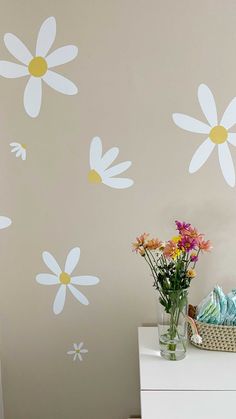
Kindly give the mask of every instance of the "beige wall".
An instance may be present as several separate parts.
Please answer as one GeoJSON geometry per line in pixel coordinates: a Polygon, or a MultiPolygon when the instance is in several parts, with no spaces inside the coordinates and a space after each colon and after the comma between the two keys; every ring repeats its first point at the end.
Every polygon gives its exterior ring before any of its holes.
{"type": "MultiPolygon", "coordinates": [[[[0,213],[11,217],[13,225],[0,233],[1,290],[0,295],[1,329],[1,352],[6,419],[109,419],[122,419],[139,412],[139,393],[137,343],[137,325],[156,321],[156,297],[149,274],[141,259],[131,253],[130,244],[138,233],[148,231],[164,239],[172,235],[173,221],[177,218],[191,221],[213,241],[214,251],[199,262],[198,277],[191,288],[191,301],[196,302],[208,292],[215,283],[224,284],[226,292],[235,285],[235,271],[236,189],[228,186],[223,179],[215,152],[201,170],[192,176],[187,171],[192,155],[205,136],[185,132],[174,125],[171,116],[173,112],[183,112],[205,121],[197,100],[197,88],[200,83],[206,83],[214,92],[220,116],[236,92],[236,34],[235,27],[236,3],[232,0],[171,0],[50,0],[32,1],[1,0],[0,29],[0,59],[13,60],[2,41],[6,32],[14,32],[34,51],[38,28],[47,16],[55,16],[57,23],[57,35],[54,47],[71,44],[79,46],[79,57],[57,70],[79,85],[79,94],[65,97],[44,85],[43,104],[39,117],[33,120],[25,113],[22,102],[25,79],[0,79],[1,100],[0,105],[1,140],[0,149],[0,213]],[[63,313],[57,316],[51,311],[56,288],[41,286],[34,281],[37,274],[48,271],[40,257],[44,250],[50,251],[62,266],[70,248],[81,247],[81,259],[75,273],[97,275],[101,280],[100,285],[85,289],[91,305],[84,307],[69,295],[63,313]],[[89,146],[94,135],[101,136],[105,150],[116,145],[120,148],[119,161],[132,160],[132,166],[126,174],[136,182],[130,189],[117,190],[101,185],[90,185],[87,181],[89,146]],[[82,362],[74,363],[66,353],[74,342],[84,342],[89,351],[82,362]],[[11,141],[27,144],[28,156],[26,162],[16,159],[8,147],[11,141]]],[[[231,147],[233,159],[236,163],[236,150],[231,147]]]]}

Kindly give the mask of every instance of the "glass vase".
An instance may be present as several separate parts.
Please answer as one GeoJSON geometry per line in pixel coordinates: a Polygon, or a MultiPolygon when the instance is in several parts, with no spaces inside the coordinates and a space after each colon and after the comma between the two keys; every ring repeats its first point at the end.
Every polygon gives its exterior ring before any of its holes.
{"type": "Polygon", "coordinates": [[[162,294],[165,298],[165,306],[159,303],[158,324],[159,341],[161,356],[168,360],[175,361],[184,359],[186,355],[187,331],[187,322],[186,318],[187,310],[187,290],[173,290],[166,292],[166,290],[162,294]]]}

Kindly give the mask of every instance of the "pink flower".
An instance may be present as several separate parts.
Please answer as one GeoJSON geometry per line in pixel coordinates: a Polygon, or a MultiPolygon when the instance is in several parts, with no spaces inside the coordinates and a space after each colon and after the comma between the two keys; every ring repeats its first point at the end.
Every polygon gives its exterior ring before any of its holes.
{"type": "Polygon", "coordinates": [[[212,244],[211,244],[210,240],[205,241],[202,239],[199,243],[198,245],[200,250],[203,251],[209,252],[212,248],[212,244]]]}

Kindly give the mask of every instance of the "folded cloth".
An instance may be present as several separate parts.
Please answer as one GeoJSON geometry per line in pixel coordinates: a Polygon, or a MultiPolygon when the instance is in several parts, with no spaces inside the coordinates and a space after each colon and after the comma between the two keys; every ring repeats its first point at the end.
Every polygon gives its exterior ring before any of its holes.
{"type": "Polygon", "coordinates": [[[225,316],[224,323],[226,325],[236,325],[236,289],[234,289],[226,296],[227,300],[227,311],[225,316]]]}
{"type": "Polygon", "coordinates": [[[209,295],[203,299],[201,303],[197,306],[196,319],[202,322],[209,323],[214,323],[218,324],[220,320],[221,311],[220,306],[219,299],[215,291],[216,290],[212,290],[209,295]]]}
{"type": "Polygon", "coordinates": [[[220,324],[223,324],[226,316],[227,310],[227,295],[226,297],[221,287],[217,285],[214,289],[215,292],[218,298],[220,306],[220,324]]]}
{"type": "MultiPolygon", "coordinates": [[[[233,297],[229,296],[225,296],[224,292],[220,286],[216,285],[212,291],[205,297],[197,307],[196,315],[196,319],[202,322],[214,324],[222,324],[226,321],[226,317],[231,322],[233,318],[236,322],[236,305],[234,305],[232,301],[231,306],[232,310],[228,313],[229,301],[233,297]]],[[[235,291],[235,302],[236,304],[236,290],[235,291]]]]}

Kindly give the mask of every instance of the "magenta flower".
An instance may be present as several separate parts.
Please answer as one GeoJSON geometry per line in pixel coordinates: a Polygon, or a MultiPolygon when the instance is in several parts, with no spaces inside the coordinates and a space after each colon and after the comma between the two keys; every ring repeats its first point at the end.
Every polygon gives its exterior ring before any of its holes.
{"type": "Polygon", "coordinates": [[[198,261],[198,257],[196,253],[192,253],[190,256],[191,263],[192,262],[197,262],[198,261]]]}
{"type": "Polygon", "coordinates": [[[183,236],[179,242],[178,243],[178,247],[183,250],[187,252],[187,253],[197,248],[197,243],[196,239],[191,237],[192,236],[183,236]]]}
{"type": "Polygon", "coordinates": [[[181,222],[177,220],[175,222],[178,232],[179,230],[180,235],[183,230],[188,230],[191,225],[190,223],[187,223],[183,221],[184,222],[181,222]]]}

